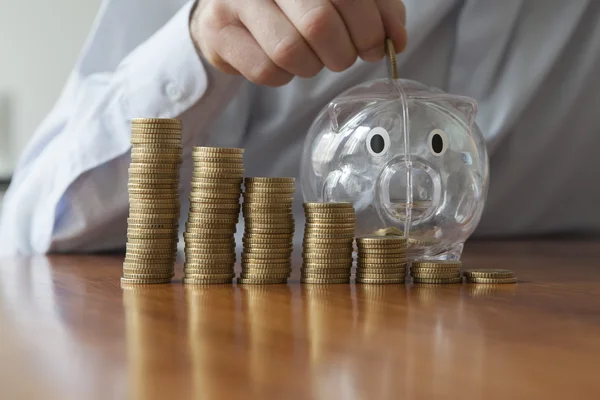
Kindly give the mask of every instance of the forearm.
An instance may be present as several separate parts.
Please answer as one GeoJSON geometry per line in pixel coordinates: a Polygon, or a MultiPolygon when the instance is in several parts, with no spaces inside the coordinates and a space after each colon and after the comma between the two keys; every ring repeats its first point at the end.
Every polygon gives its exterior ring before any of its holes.
{"type": "Polygon", "coordinates": [[[0,253],[45,253],[51,251],[103,250],[117,247],[124,242],[128,204],[127,197],[127,173],[130,146],[129,119],[136,117],[182,118],[184,125],[183,137],[184,153],[189,153],[196,139],[235,93],[239,79],[216,72],[204,63],[198,55],[189,35],[188,22],[191,2],[162,28],[123,59],[116,69],[110,73],[94,74],[80,79],[76,72],[67,88],[73,94],[62,99],[38,131],[22,158],[15,174],[14,181],[4,201],[0,223],[0,253]]]}

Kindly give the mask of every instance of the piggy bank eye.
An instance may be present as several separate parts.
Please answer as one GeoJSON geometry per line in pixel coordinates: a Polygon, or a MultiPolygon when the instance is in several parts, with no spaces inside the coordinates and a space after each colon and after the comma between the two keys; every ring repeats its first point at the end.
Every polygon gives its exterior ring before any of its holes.
{"type": "Polygon", "coordinates": [[[432,154],[436,156],[440,156],[444,154],[447,148],[448,143],[446,133],[440,129],[435,129],[430,132],[428,139],[429,148],[432,154]]]}
{"type": "Polygon", "coordinates": [[[367,136],[366,145],[369,153],[374,156],[381,156],[387,153],[390,147],[390,138],[388,133],[385,129],[380,127],[376,127],[371,130],[367,136]]]}

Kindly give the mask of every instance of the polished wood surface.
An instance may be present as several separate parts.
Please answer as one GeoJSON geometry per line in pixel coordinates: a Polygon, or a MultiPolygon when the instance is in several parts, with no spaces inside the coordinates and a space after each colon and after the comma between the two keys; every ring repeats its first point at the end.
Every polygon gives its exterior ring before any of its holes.
{"type": "Polygon", "coordinates": [[[405,285],[298,285],[298,270],[288,285],[183,287],[179,275],[173,284],[122,290],[119,281],[122,256],[61,256],[27,259],[0,259],[0,399],[8,399],[363,399],[600,399],[600,242],[539,242],[471,242],[465,248],[464,267],[512,268],[521,278],[521,283],[493,288],[465,284],[448,286],[405,285]]]}

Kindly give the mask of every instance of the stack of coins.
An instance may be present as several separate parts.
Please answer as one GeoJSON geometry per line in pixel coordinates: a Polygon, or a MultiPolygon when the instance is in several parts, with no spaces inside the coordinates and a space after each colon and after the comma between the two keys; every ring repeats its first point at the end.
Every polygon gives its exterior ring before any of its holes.
{"type": "Polygon", "coordinates": [[[245,185],[243,211],[245,226],[243,241],[242,264],[242,271],[237,283],[246,284],[277,284],[286,283],[291,273],[291,255],[293,248],[293,237],[295,229],[292,206],[295,189],[295,178],[277,178],[255,177],[245,179],[245,185]]]}
{"type": "Polygon", "coordinates": [[[303,262],[301,272],[301,283],[332,284],[349,283],[352,271],[353,257],[353,245],[355,229],[355,211],[351,203],[303,203],[306,219],[306,223],[303,244],[303,262]]]}
{"type": "Polygon", "coordinates": [[[378,237],[365,237],[356,239],[358,252],[356,278],[356,283],[387,284],[404,283],[405,279],[407,258],[407,241],[404,237],[396,236],[388,236],[378,237]]]}
{"type": "Polygon", "coordinates": [[[440,260],[435,261],[418,261],[412,262],[410,270],[413,282],[415,283],[432,284],[453,284],[462,282],[461,271],[462,261],[440,260]]]}
{"type": "Polygon", "coordinates": [[[128,188],[130,204],[127,235],[128,239],[126,253],[121,281],[126,284],[169,283],[174,275],[174,264],[177,253],[178,232],[180,211],[179,192],[179,171],[182,160],[181,122],[177,120],[169,119],[148,119],[132,119],[131,128],[131,138],[132,146],[128,188]]]}
{"type": "Polygon", "coordinates": [[[479,269],[477,270],[469,270],[464,272],[464,275],[468,283],[488,284],[500,284],[515,283],[517,282],[517,278],[513,271],[508,270],[504,269],[479,269]]]}
{"type": "Polygon", "coordinates": [[[243,149],[231,148],[197,147],[193,150],[194,171],[191,186],[189,214],[184,235],[186,260],[184,266],[184,284],[224,284],[233,282],[236,257],[235,233],[239,218],[241,187],[244,173],[243,158],[243,149]]]}

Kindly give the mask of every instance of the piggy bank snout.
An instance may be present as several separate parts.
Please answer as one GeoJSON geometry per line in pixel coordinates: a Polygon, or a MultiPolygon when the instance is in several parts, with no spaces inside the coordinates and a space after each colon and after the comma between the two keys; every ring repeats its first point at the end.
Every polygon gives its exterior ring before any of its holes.
{"type": "Polygon", "coordinates": [[[440,202],[442,189],[440,174],[427,160],[420,158],[412,158],[409,163],[402,159],[398,159],[391,162],[383,169],[378,182],[378,191],[381,195],[381,203],[391,218],[402,221],[406,218],[407,206],[411,207],[411,219],[415,221],[425,219],[434,213],[440,202]],[[408,201],[412,198],[412,202],[408,201]]]}

